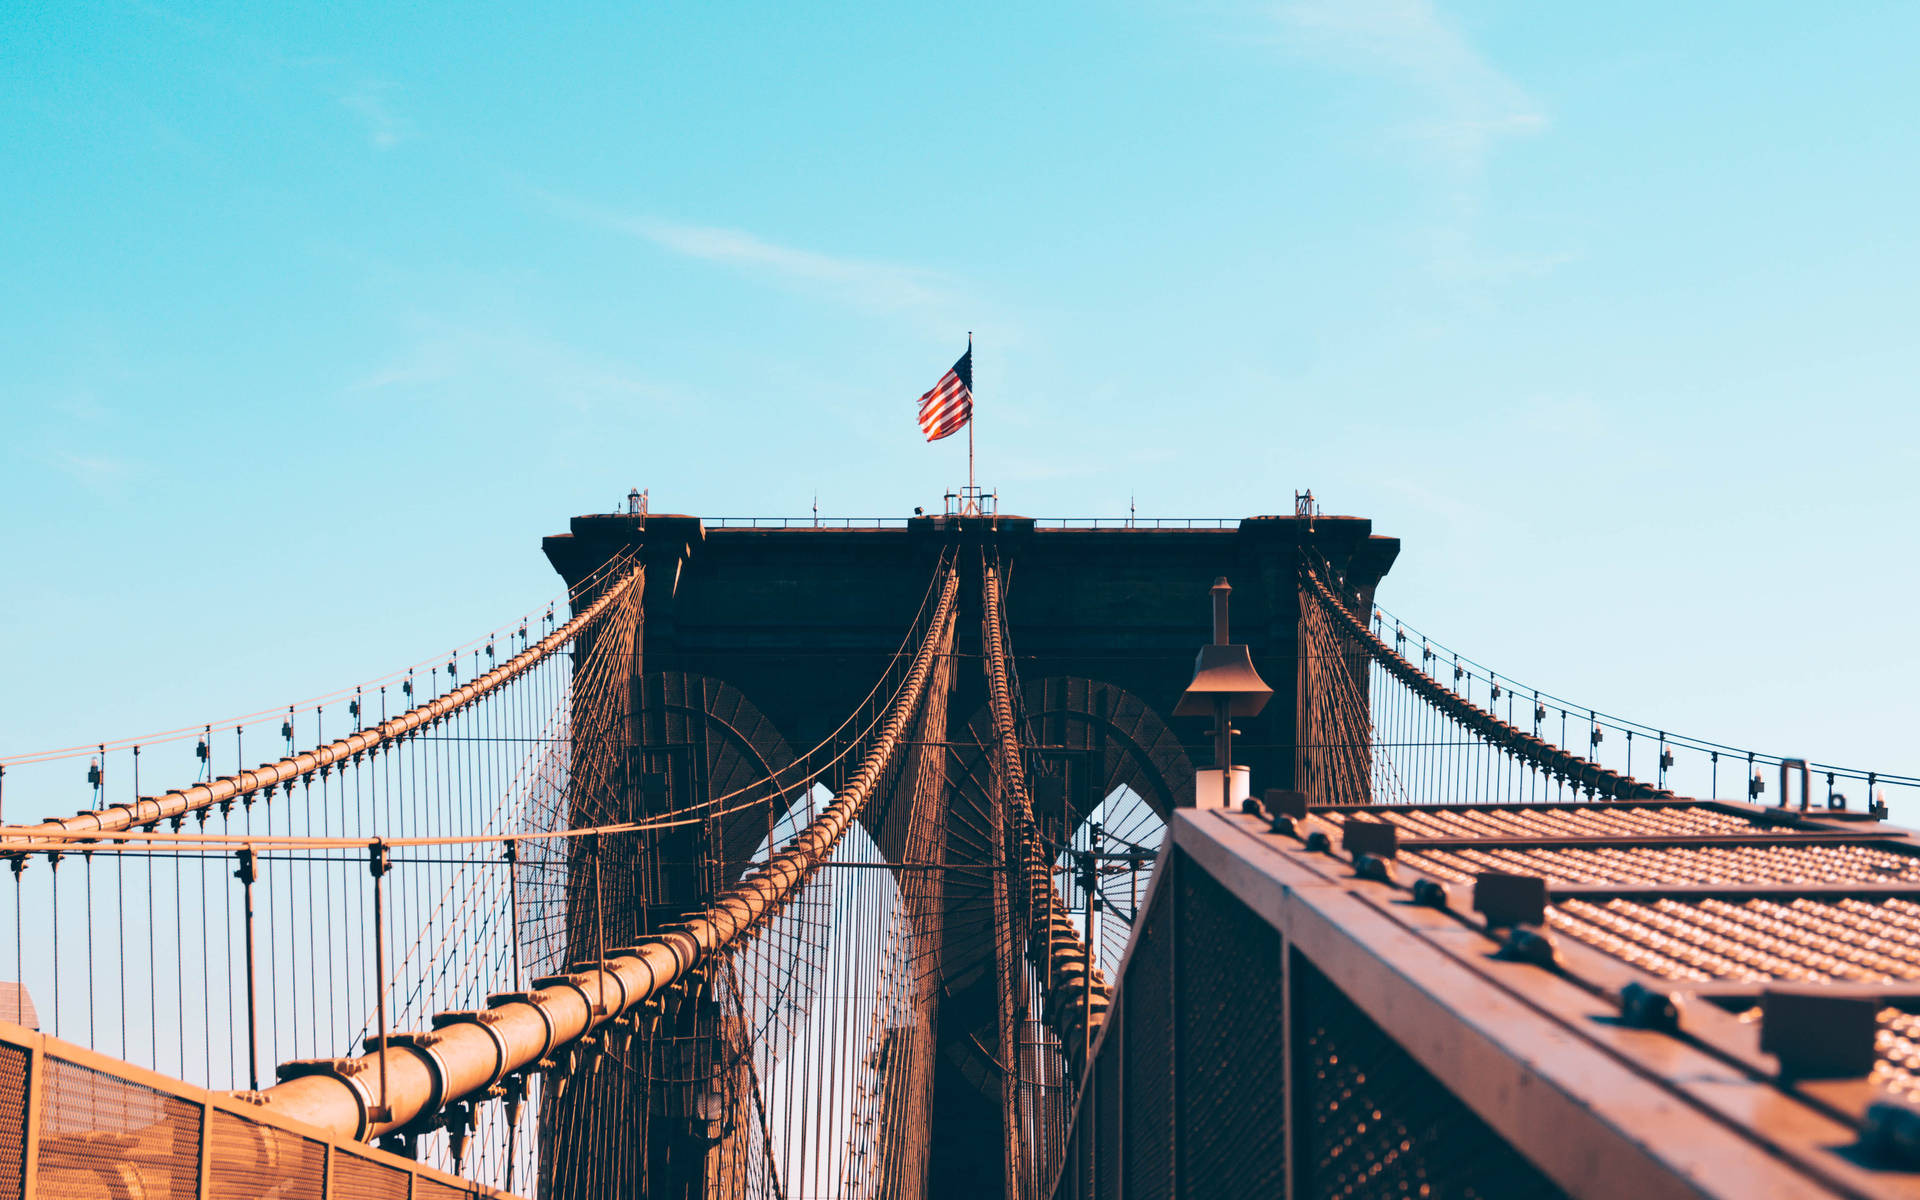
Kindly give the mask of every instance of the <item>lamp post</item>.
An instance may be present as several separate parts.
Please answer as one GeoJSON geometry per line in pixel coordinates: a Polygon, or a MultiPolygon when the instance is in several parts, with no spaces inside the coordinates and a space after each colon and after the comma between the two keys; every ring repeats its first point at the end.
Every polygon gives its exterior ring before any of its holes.
{"type": "Polygon", "coordinates": [[[1223,576],[1212,584],[1213,641],[1202,646],[1196,657],[1194,677],[1174,709],[1174,716],[1213,716],[1214,723],[1215,768],[1196,772],[1196,803],[1203,807],[1233,807],[1252,793],[1247,768],[1233,768],[1231,761],[1232,718],[1258,716],[1273,693],[1252,665],[1249,646],[1229,642],[1229,599],[1232,588],[1223,576]]]}

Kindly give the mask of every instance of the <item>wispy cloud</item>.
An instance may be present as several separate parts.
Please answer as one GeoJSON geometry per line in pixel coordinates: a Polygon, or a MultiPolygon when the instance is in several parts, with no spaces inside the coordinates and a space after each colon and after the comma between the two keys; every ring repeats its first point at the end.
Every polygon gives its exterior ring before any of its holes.
{"type": "Polygon", "coordinates": [[[110,496],[119,494],[121,487],[131,473],[130,465],[117,457],[102,455],[80,455],[65,451],[56,451],[50,457],[50,464],[88,490],[110,496]]]}
{"type": "MultiPolygon", "coordinates": [[[[145,16],[154,28],[151,32],[183,44],[175,48],[186,53],[215,55],[213,68],[205,73],[207,82],[222,83],[251,97],[272,89],[291,89],[301,103],[336,104],[358,118],[372,147],[384,152],[416,137],[415,125],[396,108],[395,99],[402,89],[398,84],[364,76],[364,68],[332,54],[304,52],[253,32],[244,22],[231,24],[191,11],[180,11],[153,0],[122,0],[126,7],[145,16]]],[[[135,109],[161,144],[200,155],[206,154],[189,132],[168,122],[156,109],[135,109]]]]}
{"type": "Polygon", "coordinates": [[[1278,10],[1290,47],[1341,69],[1381,78],[1404,93],[1413,112],[1390,134],[1393,142],[1409,148],[1413,166],[1427,178],[1438,206],[1434,224],[1426,230],[1427,262],[1433,275],[1447,284],[1470,288],[1544,275],[1576,257],[1563,252],[1514,253],[1484,248],[1477,233],[1486,192],[1487,162],[1502,145],[1544,133],[1552,124],[1544,108],[1521,84],[1500,69],[1444,16],[1432,0],[1295,0],[1278,10]]]}
{"type": "Polygon", "coordinates": [[[1478,204],[1471,195],[1455,200],[1455,219],[1428,231],[1427,246],[1430,264],[1444,278],[1465,284],[1501,284],[1543,278],[1562,267],[1580,260],[1580,254],[1570,251],[1519,252],[1490,249],[1478,243],[1472,230],[1478,204]]]}
{"type": "Polygon", "coordinates": [[[399,89],[392,83],[362,82],[339,98],[341,105],[361,118],[366,127],[370,143],[378,150],[389,150],[412,138],[414,134],[412,123],[397,113],[390,102],[390,97],[399,89]]]}
{"type": "Polygon", "coordinates": [[[114,415],[111,409],[100,400],[98,394],[90,388],[82,388],[65,393],[51,402],[50,408],[79,424],[98,426],[108,423],[114,415]]]}
{"type": "Polygon", "coordinates": [[[1415,92],[1422,114],[1405,131],[1456,168],[1478,169],[1493,146],[1504,139],[1538,133],[1548,127],[1548,116],[1522,86],[1500,70],[1445,19],[1430,0],[1297,0],[1279,10],[1297,45],[1343,66],[1381,73],[1415,92]]]}
{"type": "Polygon", "coordinates": [[[603,404],[644,402],[654,408],[678,406],[680,400],[656,385],[632,373],[624,364],[605,359],[509,322],[492,321],[470,324],[417,316],[408,320],[414,339],[407,351],[347,385],[351,393],[389,389],[415,395],[440,395],[448,385],[465,386],[481,380],[510,387],[584,414],[603,404]]]}
{"type": "Polygon", "coordinates": [[[871,311],[896,312],[944,307],[955,298],[955,283],[937,273],[895,263],[832,254],[780,244],[744,230],[673,222],[649,216],[618,212],[542,192],[542,198],[554,212],[642,240],[679,256],[722,265],[776,284],[871,311]]]}

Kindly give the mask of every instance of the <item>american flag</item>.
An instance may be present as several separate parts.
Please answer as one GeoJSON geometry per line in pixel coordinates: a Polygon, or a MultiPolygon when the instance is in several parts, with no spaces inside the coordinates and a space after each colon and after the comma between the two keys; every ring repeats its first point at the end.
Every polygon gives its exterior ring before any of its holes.
{"type": "Polygon", "coordinates": [[[972,410],[971,377],[971,344],[968,349],[935,386],[919,399],[919,423],[929,442],[942,439],[960,430],[970,422],[972,410]]]}

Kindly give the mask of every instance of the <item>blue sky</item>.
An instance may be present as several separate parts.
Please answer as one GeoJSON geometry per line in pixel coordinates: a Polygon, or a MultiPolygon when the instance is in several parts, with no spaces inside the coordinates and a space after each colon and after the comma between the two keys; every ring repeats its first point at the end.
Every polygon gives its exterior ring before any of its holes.
{"type": "Polygon", "coordinates": [[[468,6],[13,5],[0,12],[0,506],[0,616],[7,630],[0,755],[218,718],[308,695],[442,652],[554,591],[537,539],[647,486],[657,509],[738,516],[905,514],[964,478],[964,446],[919,442],[912,405],[976,331],[981,471],[1008,511],[1054,516],[1227,516],[1287,511],[1297,487],[1406,541],[1381,602],[1514,676],[1655,724],[1765,749],[1914,772],[1916,432],[1916,7],[1896,4],[1697,6],[1308,0],[1299,4],[870,6],[578,6],[563,12],[468,6]]]}

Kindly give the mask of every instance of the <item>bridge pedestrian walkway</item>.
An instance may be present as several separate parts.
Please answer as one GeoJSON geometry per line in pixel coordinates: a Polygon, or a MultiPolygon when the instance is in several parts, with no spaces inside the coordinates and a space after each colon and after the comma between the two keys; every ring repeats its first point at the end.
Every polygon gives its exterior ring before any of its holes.
{"type": "Polygon", "coordinates": [[[6,760],[0,779],[87,780],[87,808],[0,831],[13,882],[13,988],[1,995],[0,1198],[457,1197],[1128,1197],[1920,1196],[1920,837],[1888,825],[1882,785],[1920,790],[1920,780],[1741,751],[1585,710],[1452,654],[1372,606],[1398,543],[1307,505],[1223,529],[1040,530],[1028,518],[917,519],[896,530],[705,529],[693,516],[586,518],[547,547],[569,584],[566,602],[426,662],[272,713],[6,760]],[[1780,768],[1779,807],[1708,799],[1732,765],[1780,768]],[[1213,578],[1214,640],[1195,661],[1184,616],[1213,578]],[[1239,574],[1245,645],[1230,642],[1224,564],[1239,574]],[[1284,785],[1224,808],[1245,778],[1284,785]],[[32,1026],[27,984],[46,1004],[51,1037],[32,1026]],[[141,785],[184,764],[193,776],[157,793],[141,785]],[[252,768],[264,724],[286,743],[252,768]]]}
{"type": "Polygon", "coordinates": [[[1055,1197],[1324,1196],[1920,1196],[1912,1110],[1897,1102],[1920,1083],[1920,847],[1910,832],[1876,822],[1726,802],[1656,801],[1634,804],[1351,806],[1306,809],[1296,794],[1271,793],[1267,812],[1179,811],[1079,1106],[1055,1197]]]}

